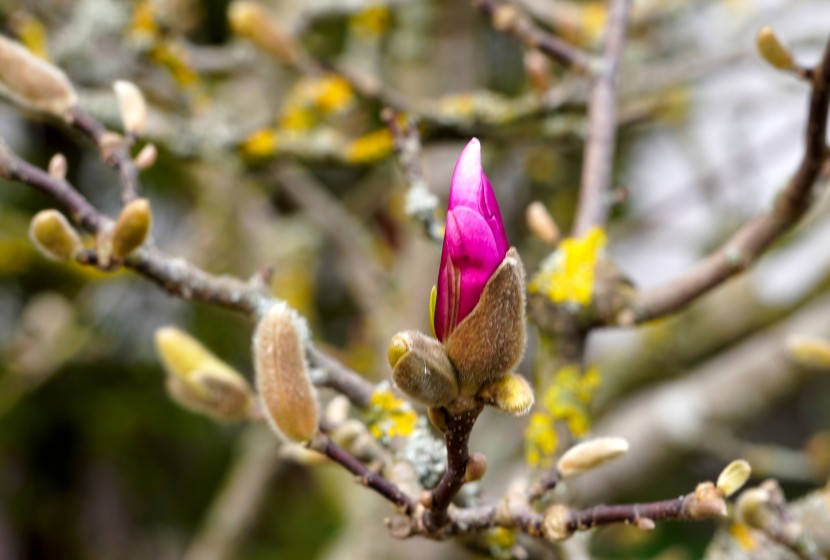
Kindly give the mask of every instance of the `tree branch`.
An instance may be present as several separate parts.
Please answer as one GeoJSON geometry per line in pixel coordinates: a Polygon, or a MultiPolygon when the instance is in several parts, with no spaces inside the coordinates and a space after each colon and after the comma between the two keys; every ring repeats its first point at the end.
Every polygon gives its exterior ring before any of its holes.
{"type": "Polygon", "coordinates": [[[607,193],[609,189],[614,158],[617,123],[617,91],[619,68],[626,37],[628,16],[631,0],[609,0],[609,20],[603,52],[602,66],[593,86],[588,108],[588,121],[587,143],[585,147],[581,179],[579,200],[573,232],[574,237],[582,236],[593,227],[603,225],[607,219],[608,207],[607,193]]]}

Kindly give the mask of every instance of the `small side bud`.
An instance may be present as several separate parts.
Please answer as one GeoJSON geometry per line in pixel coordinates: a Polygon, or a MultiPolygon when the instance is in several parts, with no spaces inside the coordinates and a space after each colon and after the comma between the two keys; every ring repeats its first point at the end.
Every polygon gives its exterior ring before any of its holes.
{"type": "Polygon", "coordinates": [[[70,118],[70,111],[77,103],[77,95],[65,74],[55,66],[33,54],[22,45],[0,34],[0,93],[8,97],[18,104],[25,106],[66,119],[70,118]]]}
{"type": "Polygon", "coordinates": [[[783,44],[771,26],[764,26],[758,32],[756,38],[756,43],[760,54],[765,61],[775,68],[786,71],[794,71],[796,67],[791,51],[783,44]]]}
{"type": "Polygon", "coordinates": [[[146,199],[136,199],[124,207],[115,225],[112,235],[112,245],[111,253],[113,258],[120,260],[125,259],[143,244],[149,233],[152,221],[152,214],[149,203],[146,199]]]}
{"type": "Polygon", "coordinates": [[[718,488],[712,482],[704,482],[697,485],[694,492],[687,497],[683,505],[683,513],[691,519],[705,519],[721,517],[727,515],[727,507],[722,495],[718,488]]]}
{"type": "Polygon", "coordinates": [[[68,168],[67,160],[64,155],[56,152],[50,160],[48,166],[48,174],[55,179],[62,181],[65,179],[68,168]]]}
{"type": "Polygon", "coordinates": [[[732,495],[742,487],[746,482],[751,474],[751,467],[747,461],[740,459],[731,462],[719,475],[716,485],[718,489],[724,497],[728,497],[732,495]]]}
{"type": "Polygon", "coordinates": [[[497,380],[484,385],[477,395],[485,403],[516,416],[523,416],[529,412],[534,403],[534,396],[533,391],[528,382],[520,375],[511,373],[497,380]]]}
{"type": "Polygon", "coordinates": [[[539,201],[534,201],[527,207],[525,216],[527,224],[530,230],[535,236],[549,245],[554,246],[559,240],[561,235],[559,229],[551,215],[543,203],[539,201]]]}
{"type": "Polygon", "coordinates": [[[417,331],[405,331],[395,335],[390,344],[388,352],[390,364],[394,363],[392,376],[395,383],[402,391],[412,398],[429,406],[438,407],[447,405],[459,395],[455,371],[441,343],[435,339],[417,331]]]}
{"type": "Polygon", "coordinates": [[[799,366],[814,370],[830,371],[830,341],[822,338],[800,335],[793,335],[788,338],[786,342],[786,347],[790,358],[799,366]]]}
{"type": "Polygon", "coordinates": [[[477,452],[470,455],[467,463],[464,480],[466,483],[477,481],[483,478],[487,469],[487,462],[486,457],[482,454],[477,452]]]}
{"type": "Polygon", "coordinates": [[[759,528],[763,528],[767,526],[772,515],[770,509],[771,495],[765,488],[750,488],[742,493],[739,497],[736,504],[736,515],[738,519],[750,527],[759,528]]]}
{"type": "Polygon", "coordinates": [[[427,416],[430,422],[435,428],[441,432],[445,432],[447,428],[447,410],[441,407],[427,407],[427,416]]]}
{"type": "Polygon", "coordinates": [[[150,143],[144,145],[136,156],[134,161],[137,168],[141,171],[151,168],[156,162],[158,155],[158,151],[155,145],[150,143]]]}
{"type": "Polygon", "coordinates": [[[540,96],[547,92],[551,85],[551,65],[548,57],[536,49],[529,49],[524,53],[523,63],[532,89],[540,96]]]}
{"type": "Polygon", "coordinates": [[[571,511],[569,507],[561,504],[554,504],[548,508],[545,512],[543,520],[543,532],[546,539],[550,541],[562,541],[568,538],[572,535],[573,531],[568,528],[568,523],[571,515],[571,511]]]}
{"type": "Polygon", "coordinates": [[[245,0],[237,0],[232,2],[228,10],[228,17],[231,28],[234,33],[249,40],[253,45],[283,62],[290,63],[294,61],[297,55],[293,38],[281,27],[264,6],[257,2],[245,0]]]}
{"type": "Polygon", "coordinates": [[[186,408],[204,414],[221,421],[231,421],[243,419],[248,415],[252,397],[252,392],[249,384],[236,370],[218,358],[200,343],[185,332],[172,327],[164,327],[156,331],[155,339],[157,352],[168,374],[167,388],[171,398],[186,408]]]}
{"type": "Polygon", "coordinates": [[[307,336],[306,326],[292,309],[283,303],[271,307],[260,320],[253,338],[253,349],[257,388],[270,424],[280,434],[291,440],[298,442],[309,442],[317,431],[319,418],[317,397],[309,376],[304,347],[304,340],[307,336]]]}
{"type": "Polygon", "coordinates": [[[60,212],[51,209],[38,212],[32,219],[29,231],[30,238],[41,253],[52,260],[63,261],[72,259],[84,247],[77,232],[60,212]]]}
{"type": "Polygon", "coordinates": [[[557,468],[564,479],[565,478],[579,474],[594,468],[604,463],[622,455],[628,451],[629,447],[628,443],[625,439],[617,437],[600,437],[577,444],[568,450],[558,461],[557,468]]]}
{"type": "Polygon", "coordinates": [[[124,129],[128,132],[139,136],[145,130],[147,119],[147,107],[145,99],[139,88],[131,82],[127,81],[117,81],[112,85],[118,102],[119,109],[124,129]]]}

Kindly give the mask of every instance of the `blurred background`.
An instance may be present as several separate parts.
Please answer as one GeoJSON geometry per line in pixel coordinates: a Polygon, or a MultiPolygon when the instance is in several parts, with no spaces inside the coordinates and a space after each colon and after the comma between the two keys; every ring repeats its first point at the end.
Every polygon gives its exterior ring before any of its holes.
{"type": "MultiPolygon", "coordinates": [[[[225,1],[0,0],[0,30],[64,69],[78,89],[83,107],[118,131],[121,127],[111,82],[125,78],[139,85],[152,107],[146,138],[160,149],[157,164],[142,175],[143,191],[153,204],[155,245],[213,272],[246,278],[273,266],[271,289],[308,317],[316,342],[371,379],[387,379],[385,344],[398,329],[429,329],[427,304],[441,251],[405,213],[407,185],[379,110],[392,100],[420,119],[423,172],[432,191],[444,202],[456,156],[472,135],[482,140],[484,167],[497,193],[509,235],[531,275],[551,249],[529,233],[523,217],[528,203],[540,199],[566,232],[574,217],[585,128],[586,80],[526,52],[516,39],[493,30],[490,21],[468,2],[430,0],[263,2],[290,40],[269,50],[230,26],[225,1]],[[293,63],[285,49],[301,51],[311,65],[293,63]]],[[[393,540],[382,523],[390,508],[335,466],[308,467],[284,457],[272,435],[257,428],[217,423],[179,408],[165,393],[163,371],[153,348],[153,332],[168,324],[188,331],[228,362],[249,375],[251,324],[227,311],[175,299],[128,271],[105,273],[43,259],[27,239],[31,215],[53,203],[31,189],[0,180],[0,558],[40,559],[167,558],[457,558],[475,554],[454,543],[393,540]]],[[[817,61],[830,28],[830,12],[822,0],[640,0],[635,6],[621,77],[620,128],[608,253],[638,287],[655,287],[677,277],[747,220],[768,207],[801,158],[808,86],[766,65],[754,51],[754,33],[771,23],[806,65],[817,61]]],[[[747,274],[723,286],[680,314],[638,329],[600,331],[590,338],[589,355],[603,378],[589,408],[599,432],[638,428],[631,405],[677,382],[753,368],[752,356],[790,333],[811,310],[830,320],[830,207],[824,199],[747,274]]],[[[774,476],[793,499],[824,484],[830,471],[830,380],[825,376],[782,373],[782,382],[716,425],[691,427],[641,462],[635,446],[625,464],[574,490],[590,503],[662,499],[685,493],[739,455],[751,460],[758,477],[774,476]]],[[[102,211],[117,216],[120,198],[118,179],[84,138],[64,127],[1,101],[0,136],[17,154],[43,168],[57,151],[69,160],[68,178],[102,211]]],[[[701,559],[717,524],[661,524],[649,534],[624,527],[601,529],[590,544],[594,558],[701,559]]],[[[487,491],[499,496],[524,468],[523,421],[486,412],[475,429],[471,447],[488,455],[487,491]]],[[[597,48],[605,25],[605,3],[591,0],[516,0],[538,25],[590,51],[597,48]]],[[[523,371],[546,373],[533,336],[523,371]]]]}

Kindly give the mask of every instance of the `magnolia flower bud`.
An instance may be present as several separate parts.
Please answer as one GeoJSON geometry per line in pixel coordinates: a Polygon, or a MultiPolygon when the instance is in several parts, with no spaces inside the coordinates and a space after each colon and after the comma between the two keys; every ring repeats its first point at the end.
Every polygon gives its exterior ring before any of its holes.
{"type": "Polygon", "coordinates": [[[461,322],[444,342],[447,354],[457,371],[461,395],[474,395],[485,384],[498,379],[513,369],[521,359],[525,346],[525,272],[515,247],[511,248],[502,262],[488,281],[474,310],[461,322]]]}
{"type": "Polygon", "coordinates": [[[511,373],[483,386],[477,395],[484,402],[516,416],[522,416],[528,413],[533,405],[534,401],[533,391],[529,384],[522,376],[511,373]]]}
{"type": "Polygon", "coordinates": [[[56,153],[51,158],[48,165],[48,172],[51,177],[60,181],[64,180],[66,176],[68,166],[67,161],[64,155],[60,153],[56,153]]]}
{"type": "Polygon", "coordinates": [[[40,252],[50,259],[60,261],[73,259],[83,246],[79,235],[64,216],[56,210],[51,209],[39,212],[34,216],[30,224],[29,234],[31,239],[40,252]]]}
{"type": "Polygon", "coordinates": [[[393,380],[402,391],[414,399],[432,407],[446,406],[458,395],[458,385],[455,372],[440,342],[417,331],[405,331],[394,336],[389,347],[390,364],[393,368],[393,380]]]}
{"type": "Polygon", "coordinates": [[[577,444],[568,450],[558,461],[557,468],[563,478],[579,474],[594,468],[627,452],[629,448],[628,442],[624,438],[614,437],[600,437],[577,444]]]}
{"type": "Polygon", "coordinates": [[[77,96],[71,84],[64,73],[55,66],[36,56],[20,44],[0,34],[0,93],[22,105],[63,118],[69,118],[69,112],[77,103],[77,96]]]}
{"type": "Polygon", "coordinates": [[[742,459],[733,461],[721,472],[718,478],[716,486],[724,497],[729,497],[741,488],[746,482],[751,474],[751,468],[748,462],[742,459]]]}
{"type": "Polygon", "coordinates": [[[128,132],[133,134],[140,135],[144,131],[147,120],[147,108],[145,99],[139,88],[131,82],[127,81],[117,81],[112,85],[115,92],[124,129],[128,132]]]}
{"type": "Polygon", "coordinates": [[[208,415],[218,420],[227,421],[240,420],[248,415],[252,394],[249,384],[236,370],[218,358],[200,343],[185,332],[172,327],[165,327],[156,331],[156,349],[169,375],[167,386],[168,392],[174,400],[188,409],[208,415]]]}
{"type": "Polygon", "coordinates": [[[152,214],[149,203],[146,199],[135,199],[124,207],[115,225],[112,235],[111,256],[116,259],[121,260],[126,258],[143,244],[149,233],[152,221],[152,214]]]}
{"type": "Polygon", "coordinates": [[[780,41],[772,27],[768,26],[764,26],[758,32],[756,38],[757,47],[763,59],[772,66],[780,70],[793,71],[796,67],[792,54],[788,48],[780,41]]]}
{"type": "Polygon", "coordinates": [[[311,440],[317,431],[319,414],[316,393],[309,377],[305,354],[304,342],[308,335],[306,325],[297,314],[283,302],[272,306],[260,320],[253,338],[254,363],[256,372],[256,383],[269,423],[276,432],[293,441],[304,442],[311,440]]]}
{"type": "Polygon", "coordinates": [[[293,62],[297,55],[293,39],[279,24],[271,15],[265,7],[257,2],[244,0],[237,0],[232,2],[228,10],[228,18],[233,32],[247,39],[258,48],[285,63],[293,62]]]}

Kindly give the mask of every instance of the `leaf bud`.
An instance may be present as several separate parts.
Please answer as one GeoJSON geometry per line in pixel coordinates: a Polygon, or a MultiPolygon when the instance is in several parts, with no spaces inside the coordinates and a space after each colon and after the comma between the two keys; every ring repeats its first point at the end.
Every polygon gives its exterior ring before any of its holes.
{"type": "Polygon", "coordinates": [[[573,531],[568,528],[568,524],[571,514],[571,508],[562,504],[554,504],[545,511],[542,528],[545,538],[550,541],[562,541],[568,538],[572,535],[573,531]]]}
{"type": "Polygon", "coordinates": [[[260,320],[253,338],[253,351],[257,387],[269,423],[276,432],[293,441],[304,442],[310,441],[317,431],[319,418],[317,396],[309,376],[304,344],[308,334],[306,325],[293,309],[282,302],[271,307],[260,320]]]}
{"type": "Polygon", "coordinates": [[[144,96],[141,91],[136,85],[128,81],[121,80],[114,82],[113,87],[118,103],[120,114],[124,128],[128,133],[139,135],[145,130],[147,119],[147,106],[144,96]]]}
{"type": "Polygon", "coordinates": [[[550,213],[542,202],[538,201],[534,201],[527,207],[525,216],[527,224],[530,230],[535,236],[549,245],[554,246],[559,240],[561,235],[559,229],[550,213]]]}
{"type": "Polygon", "coordinates": [[[66,176],[68,166],[67,161],[64,155],[60,153],[56,153],[51,158],[48,165],[48,172],[51,177],[60,181],[64,180],[66,176]]]}
{"type": "Polygon", "coordinates": [[[72,259],[84,247],[78,234],[62,213],[53,209],[40,211],[34,216],[30,224],[29,234],[31,239],[40,252],[52,260],[61,261],[72,259]]]}
{"type": "Polygon", "coordinates": [[[788,71],[795,70],[796,66],[791,52],[780,40],[771,26],[764,26],[758,32],[756,38],[756,43],[760,54],[764,60],[772,66],[778,69],[788,71]]]}
{"type": "Polygon", "coordinates": [[[740,459],[731,462],[719,475],[716,485],[718,489],[724,497],[729,497],[741,488],[746,482],[751,474],[751,467],[747,461],[740,459]]]}
{"type": "Polygon", "coordinates": [[[481,453],[476,452],[469,456],[465,472],[464,480],[466,483],[477,481],[483,478],[487,469],[487,461],[485,456],[481,453]]]}
{"type": "Polygon", "coordinates": [[[143,171],[152,167],[156,162],[158,155],[158,151],[154,143],[146,143],[136,156],[134,162],[139,171],[143,171]]]}
{"type": "Polygon", "coordinates": [[[185,408],[204,414],[221,421],[231,421],[243,419],[248,415],[252,397],[252,392],[249,384],[237,371],[214,355],[199,342],[186,333],[173,327],[164,327],[157,330],[155,338],[157,352],[168,374],[167,389],[171,397],[185,408]]]}
{"type": "Polygon", "coordinates": [[[125,259],[142,245],[146,239],[150,230],[152,221],[152,214],[149,202],[145,199],[141,198],[132,201],[123,208],[112,233],[111,250],[112,257],[119,260],[125,259]]]}
{"type": "Polygon", "coordinates": [[[790,359],[800,366],[808,369],[817,370],[830,371],[830,341],[819,337],[800,335],[789,336],[786,342],[786,346],[790,359]]]}
{"type": "Polygon", "coordinates": [[[65,74],[55,66],[35,55],[22,45],[0,34],[0,92],[15,102],[28,107],[66,119],[70,119],[70,111],[77,103],[77,95],[65,74]]]}
{"type": "Polygon", "coordinates": [[[390,343],[388,354],[393,370],[392,376],[395,383],[402,391],[415,400],[432,407],[445,406],[458,396],[458,385],[454,369],[442,345],[438,340],[417,331],[405,331],[395,335],[390,343]]]}
{"type": "Polygon", "coordinates": [[[599,437],[578,444],[570,448],[558,461],[557,468],[564,479],[565,478],[579,474],[594,468],[627,452],[629,448],[628,442],[624,438],[614,437],[599,437]]]}
{"type": "Polygon", "coordinates": [[[494,381],[484,385],[477,395],[484,402],[515,416],[522,416],[528,413],[533,405],[534,401],[533,391],[529,384],[521,375],[510,373],[494,381]]]}

